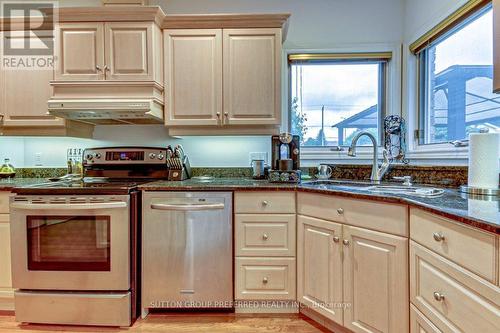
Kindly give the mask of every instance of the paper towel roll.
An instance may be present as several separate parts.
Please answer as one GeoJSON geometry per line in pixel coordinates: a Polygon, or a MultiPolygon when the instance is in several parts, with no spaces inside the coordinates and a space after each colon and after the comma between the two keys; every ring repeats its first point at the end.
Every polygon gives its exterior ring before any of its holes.
{"type": "Polygon", "coordinates": [[[468,180],[468,185],[473,187],[484,188],[498,188],[500,167],[499,163],[500,149],[500,135],[497,133],[476,133],[470,134],[469,141],[469,157],[468,180]]]}

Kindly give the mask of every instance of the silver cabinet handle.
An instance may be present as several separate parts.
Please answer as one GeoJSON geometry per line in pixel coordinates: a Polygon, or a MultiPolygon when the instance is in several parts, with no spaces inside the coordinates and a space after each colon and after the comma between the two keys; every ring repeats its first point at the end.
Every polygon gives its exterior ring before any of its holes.
{"type": "Polygon", "coordinates": [[[228,123],[229,119],[229,113],[228,112],[224,112],[224,117],[225,119],[224,123],[228,123]]]}
{"type": "Polygon", "coordinates": [[[96,69],[97,71],[101,71],[103,69],[98,65],[96,65],[96,69]]]}
{"type": "Polygon", "coordinates": [[[267,234],[263,234],[262,237],[262,239],[265,241],[269,239],[267,238],[269,238],[267,234]]]}
{"type": "Polygon", "coordinates": [[[343,242],[344,245],[348,246],[350,243],[350,241],[346,239],[344,239],[343,242]]]}
{"type": "Polygon", "coordinates": [[[433,237],[436,242],[441,242],[445,240],[445,236],[442,233],[436,232],[434,234],[433,232],[433,237]]]}
{"type": "Polygon", "coordinates": [[[339,215],[343,215],[344,213],[344,209],[343,208],[339,208],[338,207],[337,212],[339,215]]]}
{"type": "Polygon", "coordinates": [[[433,295],[434,299],[439,302],[444,301],[445,297],[442,293],[436,292],[434,292],[433,295]]]}
{"type": "Polygon", "coordinates": [[[165,204],[159,203],[157,204],[151,204],[151,209],[157,210],[172,211],[194,211],[215,210],[221,210],[225,208],[225,206],[223,203],[205,204],[165,204]]]}
{"type": "Polygon", "coordinates": [[[39,204],[17,203],[15,202],[10,205],[11,208],[25,210],[80,210],[99,210],[106,209],[127,208],[127,202],[114,202],[96,203],[74,204],[39,204]]]}
{"type": "Polygon", "coordinates": [[[263,207],[264,206],[268,206],[269,202],[265,200],[263,201],[262,202],[263,207]]]}
{"type": "Polygon", "coordinates": [[[103,67],[104,71],[109,71],[109,67],[106,65],[104,65],[104,69],[103,67]]]}
{"type": "Polygon", "coordinates": [[[341,239],[337,236],[334,236],[333,238],[333,242],[338,243],[340,240],[341,239]]]}
{"type": "Polygon", "coordinates": [[[262,281],[263,284],[267,284],[268,282],[268,278],[266,277],[264,277],[262,281]]]}

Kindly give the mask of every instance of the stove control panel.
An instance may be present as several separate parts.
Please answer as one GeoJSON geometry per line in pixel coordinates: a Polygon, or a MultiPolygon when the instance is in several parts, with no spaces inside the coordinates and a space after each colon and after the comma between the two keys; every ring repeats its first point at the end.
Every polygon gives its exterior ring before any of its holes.
{"type": "Polygon", "coordinates": [[[125,147],[118,148],[98,148],[86,149],[83,154],[84,160],[84,165],[109,165],[116,164],[120,165],[129,164],[166,164],[164,158],[166,154],[166,149],[160,148],[125,147]]]}

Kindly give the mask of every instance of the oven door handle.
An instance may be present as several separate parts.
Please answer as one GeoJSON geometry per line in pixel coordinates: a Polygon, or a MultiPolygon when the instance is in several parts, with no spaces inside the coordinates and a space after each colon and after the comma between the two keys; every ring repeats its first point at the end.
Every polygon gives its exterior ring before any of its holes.
{"type": "Polygon", "coordinates": [[[172,211],[196,211],[217,210],[223,210],[226,206],[222,203],[200,204],[170,204],[159,203],[155,204],[151,204],[151,209],[157,210],[172,211]]]}
{"type": "Polygon", "coordinates": [[[9,206],[14,209],[31,210],[97,210],[108,209],[127,208],[127,202],[114,202],[96,203],[74,204],[34,204],[14,202],[9,206]]]}

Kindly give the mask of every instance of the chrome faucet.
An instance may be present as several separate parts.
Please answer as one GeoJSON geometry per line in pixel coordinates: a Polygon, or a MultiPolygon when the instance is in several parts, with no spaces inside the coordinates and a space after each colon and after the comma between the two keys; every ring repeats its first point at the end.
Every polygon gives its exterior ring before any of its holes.
{"type": "Polygon", "coordinates": [[[351,145],[348,150],[348,156],[352,157],[356,157],[356,144],[360,137],[365,136],[369,137],[372,142],[373,146],[373,162],[371,175],[370,180],[377,183],[380,183],[383,177],[390,167],[390,163],[388,158],[386,149],[383,149],[383,161],[381,166],[379,169],[378,162],[378,148],[377,141],[373,134],[366,131],[362,131],[357,134],[353,139],[351,145]]]}

